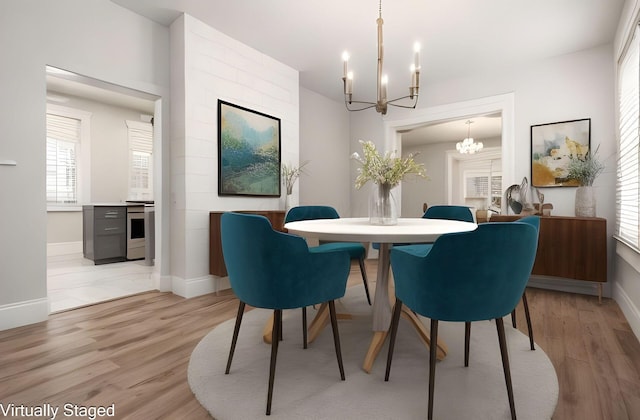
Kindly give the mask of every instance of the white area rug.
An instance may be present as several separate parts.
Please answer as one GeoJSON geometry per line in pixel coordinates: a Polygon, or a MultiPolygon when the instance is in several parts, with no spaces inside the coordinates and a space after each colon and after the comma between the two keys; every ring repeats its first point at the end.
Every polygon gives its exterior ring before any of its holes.
{"type": "MultiPolygon", "coordinates": [[[[337,304],[338,312],[347,312],[355,316],[350,320],[338,320],[346,380],[340,381],[330,325],[305,351],[302,347],[301,310],[284,311],[283,340],[279,345],[271,417],[277,419],[426,419],[428,396],[428,350],[422,344],[408,322],[401,318],[389,382],[384,383],[388,338],[369,375],[361,368],[371,337],[371,310],[360,287],[350,287],[345,297],[337,304]]],[[[272,311],[255,309],[245,313],[230,374],[224,375],[235,319],[230,320],[218,326],[200,341],[192,353],[188,370],[189,384],[197,399],[217,420],[265,418],[270,346],[262,342],[262,330],[272,311]]],[[[464,368],[464,323],[440,322],[439,335],[449,345],[448,357],[436,365],[434,413],[435,419],[482,419],[493,420],[510,418],[508,402],[494,321],[472,323],[470,367],[464,368]]],[[[555,409],[558,397],[558,383],[554,368],[542,349],[529,350],[528,337],[512,327],[506,316],[505,321],[517,415],[519,419],[550,419],[555,409]]],[[[309,307],[309,323],[316,313],[309,307]]]]}

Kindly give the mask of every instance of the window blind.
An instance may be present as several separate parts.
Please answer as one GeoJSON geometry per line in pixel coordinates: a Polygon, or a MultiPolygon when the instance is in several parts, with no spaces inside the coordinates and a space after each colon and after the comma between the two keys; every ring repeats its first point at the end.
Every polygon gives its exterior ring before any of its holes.
{"type": "Polygon", "coordinates": [[[47,202],[54,203],[77,203],[77,163],[78,147],[80,140],[80,120],[53,114],[47,114],[46,119],[47,136],[46,147],[46,186],[47,202]]]}
{"type": "Polygon", "coordinates": [[[626,52],[619,66],[618,94],[619,108],[619,136],[616,191],[616,229],[618,238],[637,249],[640,248],[639,237],[640,224],[639,213],[640,186],[639,181],[639,158],[640,146],[639,142],[640,102],[640,46],[637,27],[626,52]]]}
{"type": "Polygon", "coordinates": [[[152,199],[152,160],[153,138],[153,124],[136,121],[126,121],[128,129],[130,157],[129,168],[129,196],[134,199],[152,199]]]}
{"type": "Polygon", "coordinates": [[[466,187],[465,198],[480,198],[489,197],[488,176],[467,176],[466,179],[466,187]]]}

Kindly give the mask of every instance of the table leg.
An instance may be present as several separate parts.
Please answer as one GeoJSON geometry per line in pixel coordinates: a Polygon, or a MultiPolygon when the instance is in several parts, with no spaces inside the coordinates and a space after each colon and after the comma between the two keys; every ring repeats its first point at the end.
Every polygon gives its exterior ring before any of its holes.
{"type": "Polygon", "coordinates": [[[384,343],[388,334],[387,331],[374,331],[371,343],[365,357],[363,364],[363,369],[366,373],[370,373],[374,362],[384,343]]]}
{"type": "Polygon", "coordinates": [[[369,374],[373,364],[385,341],[390,324],[391,318],[391,308],[389,304],[389,280],[390,258],[389,252],[391,244],[385,243],[381,243],[379,249],[377,277],[375,295],[373,305],[373,336],[363,363],[363,370],[369,374]]]}
{"type": "MultiPolygon", "coordinates": [[[[401,313],[403,318],[407,319],[416,330],[419,337],[428,349],[430,346],[430,333],[418,317],[407,307],[403,305],[402,311],[401,313]]],[[[436,359],[439,360],[443,360],[448,352],[448,348],[445,342],[438,337],[436,359]]]]}
{"type": "MultiPolygon", "coordinates": [[[[308,337],[307,342],[312,343],[317,337],[323,329],[329,322],[329,312],[327,303],[321,303],[314,318],[308,327],[308,337]]],[[[274,318],[272,314],[269,319],[265,324],[263,331],[263,342],[270,344],[271,342],[272,330],[274,318]]],[[[340,313],[336,315],[338,319],[353,319],[351,314],[340,313]]]]}
{"type": "Polygon", "coordinates": [[[310,324],[308,328],[308,342],[310,343],[314,341],[322,330],[329,322],[329,309],[327,303],[322,303],[319,308],[316,315],[310,324]]]}
{"type": "Polygon", "coordinates": [[[266,343],[271,344],[272,331],[274,319],[273,311],[271,311],[271,315],[263,328],[263,341],[266,343]]]}
{"type": "MultiPolygon", "coordinates": [[[[391,244],[380,243],[377,278],[375,297],[373,307],[373,336],[363,363],[363,370],[369,374],[374,362],[381,349],[388,334],[391,318],[391,309],[389,289],[390,251],[391,244]]],[[[407,308],[403,306],[403,314],[404,318],[409,320],[411,324],[416,330],[421,341],[429,348],[430,342],[430,336],[429,332],[417,316],[407,308]]],[[[443,340],[438,339],[437,348],[437,359],[441,360],[445,358],[448,351],[446,344],[443,340]]]]}

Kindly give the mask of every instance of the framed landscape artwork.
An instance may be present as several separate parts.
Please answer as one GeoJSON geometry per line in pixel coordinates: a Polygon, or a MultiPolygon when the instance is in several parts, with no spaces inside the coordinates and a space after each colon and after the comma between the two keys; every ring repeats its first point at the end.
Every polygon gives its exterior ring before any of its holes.
{"type": "Polygon", "coordinates": [[[589,151],[590,143],[590,129],[591,119],[583,119],[535,125],[531,126],[531,153],[532,159],[531,172],[532,186],[537,187],[551,187],[578,186],[577,180],[567,178],[569,161],[572,156],[583,157],[589,151]]]}
{"type": "Polygon", "coordinates": [[[280,170],[281,148],[280,119],[220,100],[218,100],[218,196],[233,195],[279,197],[281,193],[280,170]]]}

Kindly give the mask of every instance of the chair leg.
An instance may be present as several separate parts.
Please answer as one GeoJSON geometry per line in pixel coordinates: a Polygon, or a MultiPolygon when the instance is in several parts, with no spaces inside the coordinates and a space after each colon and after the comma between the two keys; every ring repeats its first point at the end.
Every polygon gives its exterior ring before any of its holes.
{"type": "Polygon", "coordinates": [[[465,322],[465,349],[464,362],[464,366],[467,367],[469,366],[469,358],[470,342],[471,322],[465,322]]]}
{"type": "Polygon", "coordinates": [[[240,301],[236,318],[235,326],[232,341],[227,364],[225,374],[229,374],[230,369],[236,345],[240,327],[242,320],[244,312],[245,306],[244,302],[240,301]]]}
{"type": "Polygon", "coordinates": [[[523,292],[522,299],[525,313],[528,330],[529,335],[530,347],[531,350],[535,350],[534,340],[531,320],[527,301],[526,292],[527,291],[523,292]]]}
{"type": "Polygon", "coordinates": [[[366,268],[364,262],[364,256],[360,258],[359,259],[359,264],[363,280],[366,295],[367,299],[369,305],[371,305],[370,292],[369,294],[368,281],[366,272],[366,268]]]}
{"type": "Polygon", "coordinates": [[[390,340],[388,353],[386,370],[385,377],[385,381],[389,380],[390,371],[393,354],[396,338],[398,326],[403,304],[400,299],[396,298],[396,301],[393,314],[390,328],[391,328],[390,340]]]}
{"type": "Polygon", "coordinates": [[[513,328],[517,328],[516,317],[516,309],[514,308],[511,313],[511,317],[512,323],[513,328]]]}
{"type": "Polygon", "coordinates": [[[303,348],[306,349],[308,348],[307,331],[307,314],[306,307],[302,307],[302,318],[303,338],[303,348]]]}
{"type": "Polygon", "coordinates": [[[272,402],[273,389],[276,365],[278,347],[279,341],[278,337],[282,336],[281,335],[282,317],[282,310],[274,310],[274,321],[272,331],[272,339],[270,367],[269,376],[268,393],[267,400],[266,415],[270,415],[272,402]]]}
{"type": "Polygon", "coordinates": [[[331,321],[334,340],[334,344],[340,372],[341,380],[345,381],[345,376],[342,357],[341,353],[341,349],[338,330],[337,315],[336,316],[335,302],[332,300],[328,302],[330,314],[331,321]]]}
{"type": "Polygon", "coordinates": [[[437,355],[437,345],[434,344],[437,343],[438,329],[438,320],[431,319],[430,332],[430,338],[431,342],[430,349],[430,357],[429,380],[428,403],[428,420],[432,420],[433,416],[434,395],[435,379],[436,359],[437,355]]]}
{"type": "Polygon", "coordinates": [[[510,408],[511,416],[512,420],[516,420],[516,415],[514,398],[510,370],[506,340],[504,328],[504,323],[502,318],[496,318],[496,325],[500,347],[501,354],[504,374],[507,390],[510,408]]]}

